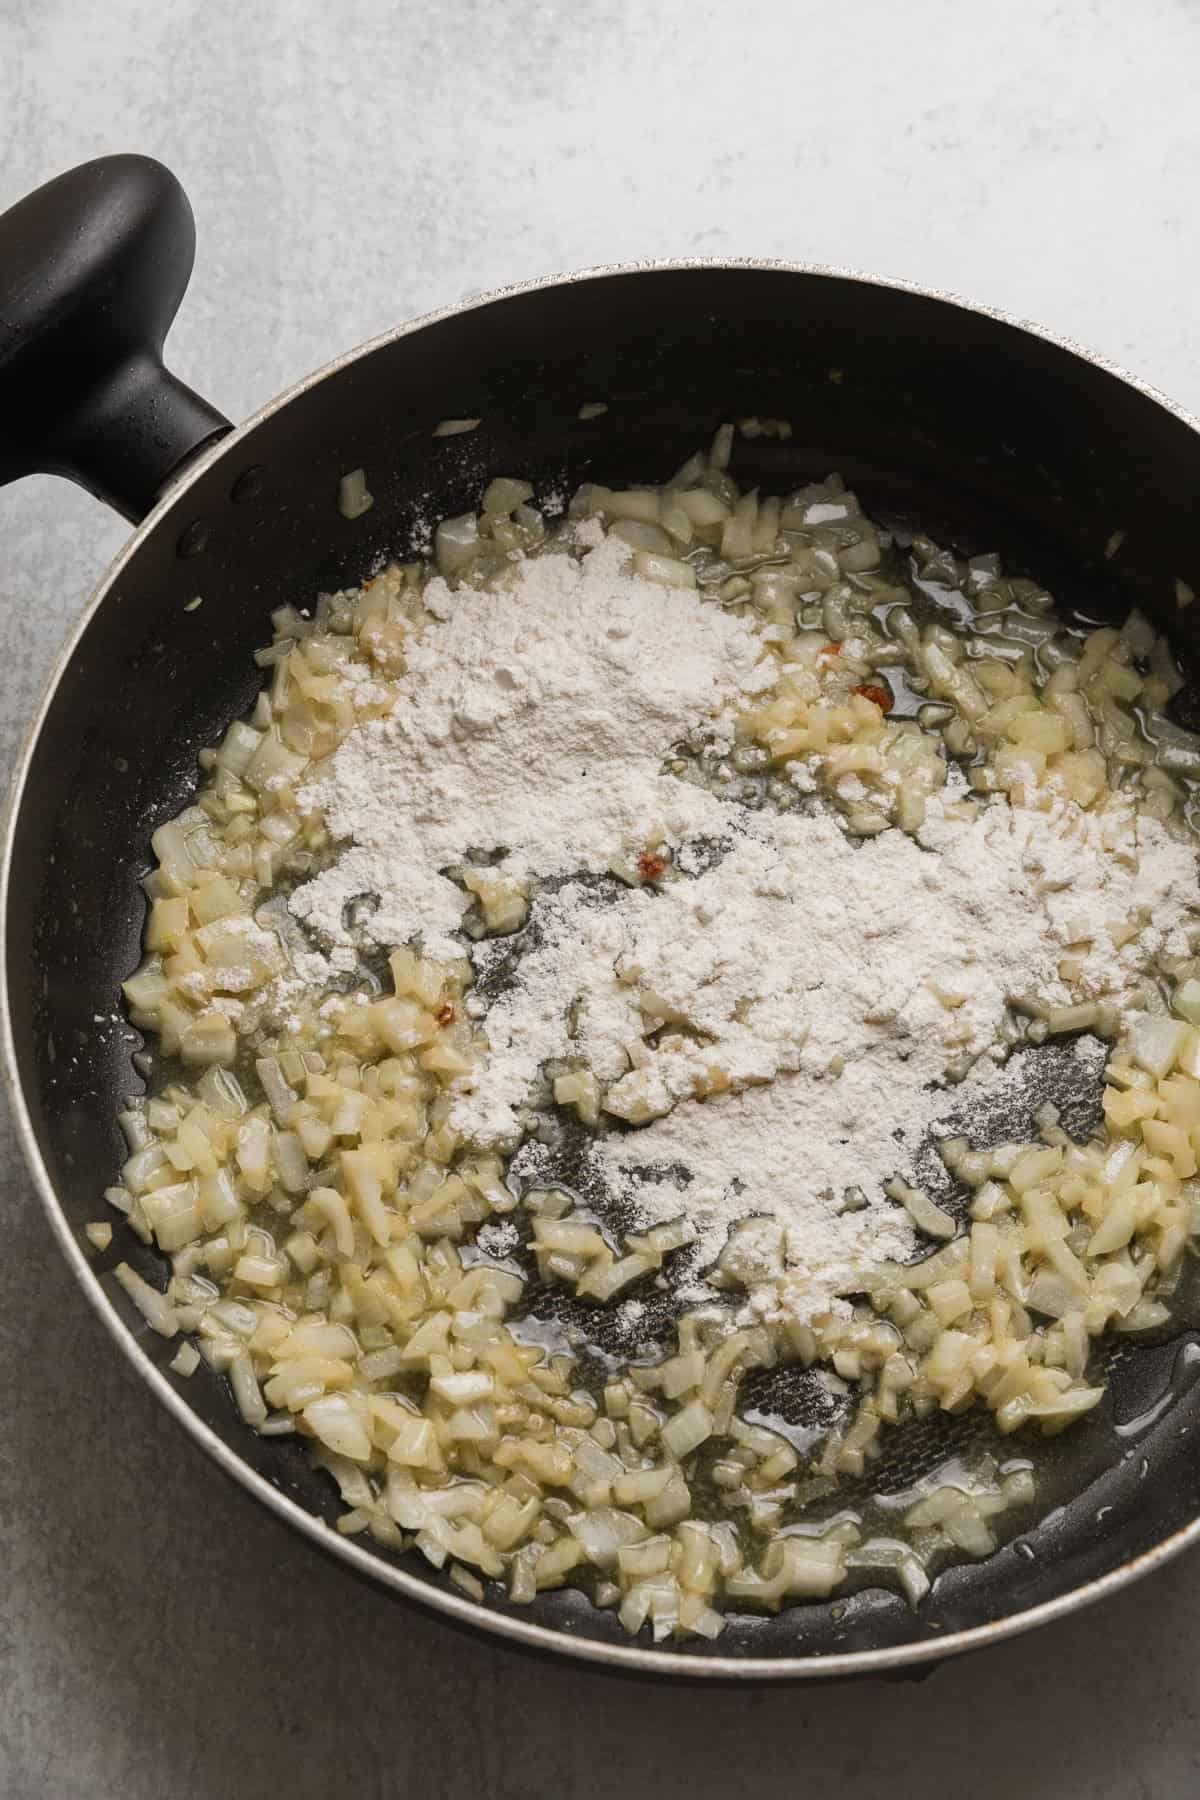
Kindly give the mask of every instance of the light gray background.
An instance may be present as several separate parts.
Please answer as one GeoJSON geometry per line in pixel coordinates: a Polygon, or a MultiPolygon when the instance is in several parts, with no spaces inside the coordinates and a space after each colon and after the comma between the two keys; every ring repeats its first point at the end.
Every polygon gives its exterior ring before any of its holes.
{"type": "MultiPolygon", "coordinates": [[[[1106,352],[1200,412],[1200,9],[1194,0],[823,0],[556,0],[535,6],[484,0],[0,0],[0,206],[71,163],[110,149],[142,149],[170,162],[191,192],[201,232],[196,275],[171,347],[178,371],[236,418],[314,365],[403,317],[511,279],[601,261],[679,254],[756,254],[839,263],[937,284],[1040,320],[1106,352]]],[[[742,1789],[858,1797],[934,1794],[1182,1798],[1197,1790],[1200,1557],[1184,1561],[1100,1609],[910,1686],[723,1693],[642,1688],[511,1657],[460,1638],[350,1581],[227,1488],[135,1385],[59,1265],[5,1123],[0,1283],[0,1796],[61,1797],[444,1795],[450,1800],[722,1795],[742,1789]]],[[[0,492],[0,741],[7,770],[56,647],[123,532],[84,494],[40,479],[0,492]]]]}

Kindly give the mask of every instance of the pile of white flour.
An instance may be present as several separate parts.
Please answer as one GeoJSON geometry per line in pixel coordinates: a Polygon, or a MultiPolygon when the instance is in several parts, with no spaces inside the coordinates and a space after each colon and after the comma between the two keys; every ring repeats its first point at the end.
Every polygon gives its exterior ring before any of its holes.
{"type": "MultiPolygon", "coordinates": [[[[665,1115],[700,1088],[748,1088],[796,1071],[806,1076],[813,1130],[805,1148],[806,1179],[839,1191],[878,1170],[871,1121],[884,1138],[922,1132],[945,1098],[926,1091],[955,1064],[972,1063],[991,1050],[1010,997],[1031,994],[1056,1005],[1118,992],[1144,969],[1181,918],[1191,852],[1130,809],[1096,818],[1064,805],[1047,814],[997,805],[979,812],[934,798],[919,843],[895,830],[856,844],[833,816],[724,811],[731,848],[710,871],[599,905],[588,888],[569,883],[538,905],[539,946],[524,957],[515,987],[492,1006],[486,1023],[493,1054],[455,1111],[455,1123],[479,1142],[510,1146],[519,1134],[518,1114],[541,1065],[551,1058],[580,1058],[606,1085],[607,1111],[635,1121],[665,1115]],[[1140,907],[1152,921],[1118,952],[1108,934],[1140,907]],[[1069,986],[1057,970],[1068,949],[1078,968],[1069,986]],[[839,1150],[848,1120],[858,1122],[852,1148],[839,1150]]],[[[639,1160],[667,1133],[647,1127],[610,1154],[639,1160]]]]}
{"type": "Polygon", "coordinates": [[[454,937],[469,898],[439,871],[469,860],[468,852],[505,850],[498,871],[520,877],[570,870],[603,870],[622,850],[640,848],[656,826],[673,842],[722,827],[723,809],[709,794],[661,773],[664,754],[689,730],[729,715],[730,708],[774,678],[762,641],[750,624],[687,591],[671,590],[621,572],[631,553],[619,539],[608,539],[579,561],[565,554],[540,555],[514,565],[511,588],[497,595],[432,581],[423,595],[429,623],[410,643],[393,713],[352,731],[324,775],[301,798],[321,808],[333,837],[349,842],[336,864],[292,895],[291,910],[333,946],[351,943],[343,920],[348,901],[370,892],[381,902],[367,929],[379,943],[394,946],[420,936],[432,956],[462,955],[454,937]]]}
{"type": "Polygon", "coordinates": [[[795,1271],[793,1311],[821,1305],[866,1255],[904,1256],[913,1246],[906,1218],[884,1200],[881,1183],[896,1174],[911,1178],[914,1158],[948,1105],[947,1068],[972,1064],[960,1102],[1003,1078],[993,1054],[1009,998],[1029,994],[1052,1004],[1124,992],[1171,941],[1192,889],[1194,857],[1159,825],[1125,811],[1094,818],[1070,806],[1045,814],[996,804],[971,817],[935,799],[919,844],[895,829],[856,846],[830,815],[741,815],[729,854],[710,872],[597,908],[589,891],[569,884],[538,908],[543,943],[523,960],[516,986],[493,1005],[486,1023],[493,1054],[455,1110],[455,1123],[483,1142],[510,1145],[519,1133],[518,1113],[541,1064],[551,1057],[577,1056],[608,1084],[608,1108],[623,1114],[634,1101],[657,1116],[640,1130],[601,1136],[591,1155],[594,1172],[647,1222],[688,1215],[697,1231],[694,1267],[712,1263],[736,1220],[755,1213],[782,1221],[781,1259],[795,1271]],[[733,1090],[699,1102],[688,1097],[714,1065],[733,1090]],[[1118,952],[1107,931],[1140,911],[1150,921],[1118,952]],[[838,1214],[834,1209],[854,1187],[867,1197],[865,1210],[838,1214]],[[683,1031],[656,1027],[664,1005],[683,1031]],[[1077,966],[1066,984],[1058,965],[1068,954],[1077,966]]]}
{"type": "MultiPolygon", "coordinates": [[[[893,829],[857,844],[831,813],[746,812],[662,771],[673,746],[698,729],[728,743],[736,710],[771,682],[776,666],[755,626],[696,596],[633,578],[623,543],[608,539],[581,560],[559,553],[516,563],[505,593],[428,586],[428,623],[413,637],[391,715],[355,728],[306,795],[345,846],[332,867],[292,895],[291,907],[343,966],[352,941],[343,916],[355,896],[378,897],[367,932],[388,947],[420,938],[428,955],[460,955],[465,894],[439,871],[480,855],[520,878],[600,871],[663,832],[682,874],[613,897],[572,878],[537,897],[531,945],[482,1021],[491,1051],[456,1102],[454,1125],[479,1145],[513,1149],[543,1064],[564,1057],[596,1074],[610,1116],[649,1124],[601,1133],[591,1153],[594,1172],[646,1222],[688,1215],[698,1231],[694,1267],[712,1262],[738,1218],[767,1216],[765,1250],[788,1269],[800,1312],[827,1302],[864,1258],[909,1254],[912,1229],[880,1184],[904,1171],[947,1105],[946,1071],[972,1064],[969,1089],[1000,1080],[994,1048],[1009,999],[1031,994],[1054,1004],[1123,995],[1171,940],[1195,896],[1194,852],[1128,807],[1093,817],[1066,803],[1044,812],[934,798],[918,842],[893,829]],[[1108,930],[1134,918],[1140,929],[1117,951],[1108,930]],[[861,1189],[866,1205],[841,1212],[845,1190],[861,1189]]],[[[510,947],[500,939],[473,952],[481,970],[510,947]]]]}

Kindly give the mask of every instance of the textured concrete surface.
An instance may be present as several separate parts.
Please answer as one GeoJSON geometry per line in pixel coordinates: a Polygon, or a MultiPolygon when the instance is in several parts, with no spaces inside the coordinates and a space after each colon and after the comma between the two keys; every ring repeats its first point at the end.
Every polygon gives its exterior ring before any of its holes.
{"type": "MultiPolygon", "coordinates": [[[[664,254],[765,254],[847,264],[951,287],[1075,334],[1200,410],[1199,134],[1194,94],[1200,11],[1186,0],[1012,0],[1001,8],[976,0],[755,0],[736,6],[617,0],[501,7],[471,0],[165,0],[0,0],[0,205],[69,164],[108,149],[142,149],[168,160],[190,188],[201,227],[197,276],[171,345],[175,367],[235,417],[346,345],[407,315],[490,285],[569,265],[664,254]]],[[[1197,1790],[1200,1559],[1185,1561],[1097,1611],[912,1685],[754,1693],[646,1689],[514,1658],[463,1640],[346,1580],[219,1481],[120,1366],[53,1252],[6,1125],[0,1152],[6,1225],[0,1264],[0,1789],[4,1800],[357,1794],[579,1800],[624,1793],[713,1797],[741,1788],[859,1797],[916,1792],[1180,1800],[1197,1790]]],[[[0,493],[0,748],[8,766],[54,650],[123,531],[82,493],[39,480],[0,493]]]]}

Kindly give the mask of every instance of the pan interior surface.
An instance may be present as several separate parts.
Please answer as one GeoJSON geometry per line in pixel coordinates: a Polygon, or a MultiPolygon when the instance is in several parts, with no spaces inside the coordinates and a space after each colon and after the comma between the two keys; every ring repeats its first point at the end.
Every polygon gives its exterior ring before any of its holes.
{"type": "MultiPolygon", "coordinates": [[[[360,581],[391,556],[405,557],[439,517],[471,508],[487,478],[511,473],[565,494],[586,478],[617,486],[662,480],[726,418],[787,417],[793,436],[738,442],[733,466],[740,484],[778,493],[839,470],[870,515],[973,552],[998,550],[1009,572],[1035,576],[1055,593],[1061,610],[1092,621],[1122,617],[1135,603],[1171,635],[1192,678],[1196,661],[1175,584],[1200,590],[1200,556],[1190,522],[1200,468],[1200,437],[1182,417],[1086,358],[997,319],[923,295],[831,275],[753,267],[684,267],[605,274],[509,294],[401,333],[344,362],[239,433],[180,486],[119,566],[47,705],[13,824],[6,959],[13,1042],[36,1145],[76,1242],[125,1154],[114,1114],[139,1083],[130,1060],[141,1040],[121,1019],[120,984],[138,962],[150,835],[195,790],[197,753],[250,705],[262,679],[252,652],[269,639],[271,609],[360,581]],[[375,506],[353,522],[337,510],[339,477],[363,468],[375,506]],[[469,434],[434,436],[443,418],[479,418],[469,434]],[[589,401],[608,411],[581,421],[589,401]]],[[[986,1562],[947,1570],[918,1611],[877,1588],[767,1618],[734,1616],[718,1642],[675,1649],[671,1664],[825,1657],[922,1649],[1065,1596],[1149,1553],[1200,1512],[1200,1464],[1194,1456],[1200,1352],[1186,1332],[1112,1355],[1106,1404],[1067,1438],[1055,1510],[986,1562]]],[[[331,1482],[312,1471],[296,1441],[258,1438],[241,1424],[217,1378],[168,1376],[185,1403],[246,1467],[329,1525],[340,1511],[331,1482]]],[[[567,1589],[517,1609],[500,1599],[477,1618],[548,1626],[571,1644],[628,1648],[619,1623],[567,1589]]],[[[152,1362],[164,1371],[173,1348],[149,1334],[107,1272],[122,1258],[154,1281],[163,1260],[122,1231],[96,1264],[106,1298],[152,1362]]],[[[878,1476],[900,1487],[957,1440],[902,1435],[878,1476]]],[[[451,1590],[419,1556],[397,1560],[360,1539],[356,1555],[386,1572],[400,1566],[431,1596],[451,1590]]]]}

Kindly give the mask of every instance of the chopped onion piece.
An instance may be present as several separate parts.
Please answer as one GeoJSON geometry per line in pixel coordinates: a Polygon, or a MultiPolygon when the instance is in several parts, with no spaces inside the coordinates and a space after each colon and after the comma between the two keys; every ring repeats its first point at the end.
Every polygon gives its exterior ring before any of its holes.
{"type": "Polygon", "coordinates": [[[357,468],[340,477],[338,493],[338,508],[344,518],[353,520],[361,516],[373,506],[374,500],[367,488],[365,474],[363,468],[357,468]]]}
{"type": "Polygon", "coordinates": [[[175,1337],[179,1328],[177,1313],[165,1296],[146,1282],[126,1263],[122,1262],[114,1270],[115,1277],[153,1330],[167,1338],[175,1337]]]}

